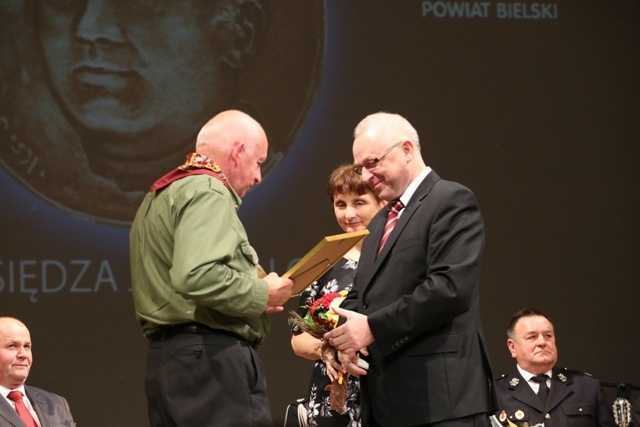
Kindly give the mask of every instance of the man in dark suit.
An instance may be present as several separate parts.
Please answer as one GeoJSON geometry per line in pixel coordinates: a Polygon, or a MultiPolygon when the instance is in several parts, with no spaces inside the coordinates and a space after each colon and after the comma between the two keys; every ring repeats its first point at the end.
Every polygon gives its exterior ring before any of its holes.
{"type": "Polygon", "coordinates": [[[355,129],[353,151],[356,171],[361,173],[363,179],[391,208],[398,199],[404,204],[397,219],[384,208],[369,224],[370,235],[365,239],[353,290],[337,311],[347,321],[324,337],[338,350],[342,369],[361,376],[363,426],[486,426],[491,410],[491,373],[481,325],[478,294],[480,261],[484,243],[484,225],[476,199],[471,191],[458,183],[443,180],[423,161],[417,132],[407,120],[397,114],[377,113],[365,118],[355,129]],[[368,371],[359,367],[359,355],[369,363],[368,371]]]}
{"type": "Polygon", "coordinates": [[[521,310],[514,314],[508,326],[507,333],[508,337],[507,344],[512,357],[517,360],[517,369],[509,375],[504,375],[496,380],[496,390],[499,418],[505,425],[559,427],[615,427],[611,406],[607,403],[599,381],[588,374],[557,367],[557,352],[553,325],[545,314],[536,309],[529,308],[521,310]]]}
{"type": "Polygon", "coordinates": [[[61,396],[33,387],[25,385],[32,362],[31,343],[30,334],[26,326],[17,319],[9,317],[0,317],[0,392],[2,396],[0,400],[0,427],[72,427],[76,426],[71,414],[67,401],[61,396]]]}

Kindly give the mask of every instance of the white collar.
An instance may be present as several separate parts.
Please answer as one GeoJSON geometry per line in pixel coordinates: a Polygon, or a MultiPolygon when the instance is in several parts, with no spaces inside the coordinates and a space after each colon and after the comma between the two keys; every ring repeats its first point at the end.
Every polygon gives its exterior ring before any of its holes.
{"type": "MultiPolygon", "coordinates": [[[[535,375],[525,370],[518,365],[517,364],[517,368],[520,374],[523,378],[525,381],[530,382],[531,380],[535,375]]],[[[552,376],[552,370],[549,370],[543,374],[547,375],[550,379],[552,376]]]]}
{"type": "Polygon", "coordinates": [[[432,170],[428,165],[409,185],[405,191],[400,198],[400,202],[401,200],[405,207],[419,186],[422,182],[432,170]]]}
{"type": "Polygon", "coordinates": [[[0,393],[5,399],[12,407],[16,404],[8,398],[8,394],[12,391],[20,391],[23,396],[23,400],[27,409],[31,410],[33,407],[30,401],[27,396],[26,389],[23,383],[20,387],[12,389],[0,385],[0,393]]]}

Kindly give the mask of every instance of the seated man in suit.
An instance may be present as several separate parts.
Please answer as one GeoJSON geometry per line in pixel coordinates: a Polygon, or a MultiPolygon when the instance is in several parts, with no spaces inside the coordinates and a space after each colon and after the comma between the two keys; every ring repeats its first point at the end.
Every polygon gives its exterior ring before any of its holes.
{"type": "Polygon", "coordinates": [[[32,363],[31,341],[29,331],[25,325],[17,319],[9,317],[0,317],[0,396],[0,427],[36,427],[63,426],[72,427],[76,426],[71,414],[67,401],[61,396],[33,387],[25,385],[32,363]]]}
{"type": "Polygon", "coordinates": [[[499,420],[505,425],[559,427],[616,427],[613,417],[611,407],[606,401],[599,381],[586,373],[556,367],[557,352],[553,325],[545,314],[538,310],[527,308],[514,314],[507,328],[507,344],[512,357],[517,360],[517,369],[512,373],[496,379],[495,383],[499,420]]]}

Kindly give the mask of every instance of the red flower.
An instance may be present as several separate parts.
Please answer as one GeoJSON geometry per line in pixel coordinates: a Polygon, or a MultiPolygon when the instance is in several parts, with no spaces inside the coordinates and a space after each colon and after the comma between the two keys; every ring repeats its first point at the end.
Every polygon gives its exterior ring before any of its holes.
{"type": "Polygon", "coordinates": [[[338,318],[337,314],[331,310],[331,305],[334,300],[339,299],[338,305],[348,292],[344,290],[339,292],[334,292],[325,294],[320,298],[307,305],[308,312],[304,319],[309,325],[316,324],[328,326],[329,328],[333,328],[337,324],[338,318]]]}
{"type": "Polygon", "coordinates": [[[309,311],[312,315],[316,315],[317,310],[321,310],[318,313],[329,310],[331,302],[336,298],[342,295],[338,292],[329,293],[325,294],[320,298],[313,302],[309,307],[309,311]]]}

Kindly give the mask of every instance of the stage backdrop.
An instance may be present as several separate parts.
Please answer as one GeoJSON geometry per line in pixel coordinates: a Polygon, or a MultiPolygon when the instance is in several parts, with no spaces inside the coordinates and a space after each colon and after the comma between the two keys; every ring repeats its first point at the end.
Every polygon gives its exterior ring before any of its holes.
{"type": "MultiPolygon", "coordinates": [[[[224,108],[241,108],[262,121],[270,137],[270,161],[264,166],[265,181],[248,194],[239,212],[265,269],[283,273],[324,235],[339,233],[325,189],[328,174],[340,163],[351,162],[352,128],[367,114],[384,110],[404,115],[419,131],[424,158],[443,178],[461,182],[475,191],[485,218],[487,238],[481,277],[482,315],[496,375],[514,367],[506,349],[505,326],[512,313],[526,305],[546,310],[555,324],[561,365],[588,371],[605,382],[640,384],[639,245],[640,41],[640,4],[637,0],[453,1],[250,1],[234,15],[217,10],[221,2],[114,0],[2,0],[0,7],[0,184],[0,314],[19,317],[31,328],[35,358],[29,383],[67,396],[79,426],[147,426],[143,384],[146,344],[134,317],[129,274],[128,227],[143,194],[155,179],[180,163],[193,146],[196,132],[205,121],[224,108]],[[229,43],[230,28],[242,32],[234,44],[229,43]]],[[[259,351],[265,363],[274,420],[280,426],[287,403],[306,393],[312,363],[292,355],[287,314],[272,315],[272,334],[259,351]]],[[[298,301],[291,299],[285,308],[294,309],[298,301]]]]}

